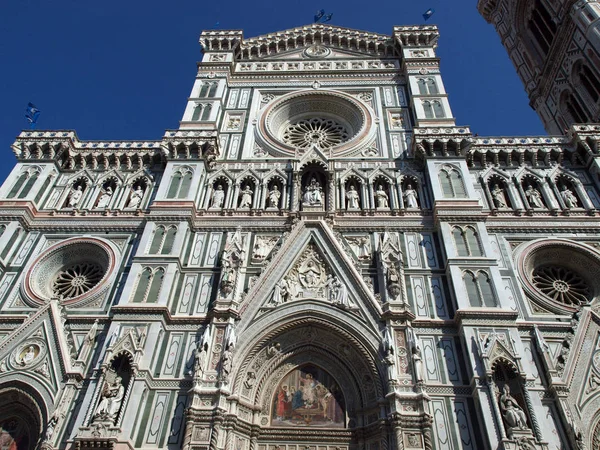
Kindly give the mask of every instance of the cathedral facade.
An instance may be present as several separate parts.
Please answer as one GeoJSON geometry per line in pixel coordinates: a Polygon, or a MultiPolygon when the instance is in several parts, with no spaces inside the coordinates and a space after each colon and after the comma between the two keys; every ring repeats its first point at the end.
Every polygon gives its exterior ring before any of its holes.
{"type": "Polygon", "coordinates": [[[435,55],[439,33],[435,26],[399,26],[388,35],[317,24],[247,39],[237,30],[207,30],[200,35],[203,56],[178,130],[168,130],[160,141],[83,141],[72,131],[23,131],[12,146],[18,162],[0,190],[0,441],[5,449],[367,450],[600,449],[600,260],[599,125],[572,125],[563,136],[481,138],[455,123],[435,55]]]}

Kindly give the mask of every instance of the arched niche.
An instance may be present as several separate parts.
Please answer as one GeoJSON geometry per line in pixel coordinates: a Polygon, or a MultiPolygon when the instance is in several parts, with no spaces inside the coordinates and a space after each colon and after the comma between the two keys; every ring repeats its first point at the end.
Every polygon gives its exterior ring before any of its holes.
{"type": "Polygon", "coordinates": [[[37,448],[42,439],[45,425],[47,421],[48,413],[40,396],[29,386],[18,383],[0,384],[0,441],[3,448],[14,450],[26,450],[37,448]]]}
{"type": "Polygon", "coordinates": [[[327,208],[327,189],[328,191],[327,175],[323,166],[317,163],[311,163],[303,168],[301,178],[301,202],[303,210],[310,210],[311,208],[322,209],[327,208]]]}
{"type": "MultiPolygon", "coordinates": [[[[273,328],[272,332],[263,333],[252,346],[237,349],[234,358],[237,369],[232,392],[246,404],[253,404],[261,411],[253,419],[262,427],[292,427],[299,424],[304,413],[305,426],[309,426],[316,419],[315,428],[353,429],[366,426],[373,416],[379,417],[381,405],[377,401],[384,397],[385,368],[380,367],[376,346],[372,347],[347,331],[324,318],[314,317],[294,320],[273,328]],[[330,391],[332,396],[337,395],[342,413],[338,410],[337,420],[328,423],[324,415],[306,408],[287,419],[277,420],[276,400],[284,384],[291,388],[289,380],[293,379],[295,390],[300,386],[300,372],[308,373],[312,370],[312,377],[322,377],[321,383],[330,391]]],[[[253,334],[250,330],[246,336],[253,334]]]]}

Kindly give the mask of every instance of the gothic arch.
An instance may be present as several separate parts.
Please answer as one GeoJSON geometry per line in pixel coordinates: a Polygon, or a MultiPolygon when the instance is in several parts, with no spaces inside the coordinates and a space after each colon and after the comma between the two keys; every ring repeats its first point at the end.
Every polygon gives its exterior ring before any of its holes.
{"type": "Polygon", "coordinates": [[[0,431],[3,440],[12,438],[15,445],[16,450],[37,448],[43,436],[45,425],[49,420],[48,400],[36,390],[37,382],[31,383],[29,379],[21,381],[11,381],[4,383],[0,383],[0,431]]]}
{"type": "Polygon", "coordinates": [[[347,411],[347,420],[353,420],[357,425],[364,422],[355,412],[379,409],[377,401],[385,396],[385,368],[380,367],[377,339],[381,339],[374,333],[368,331],[356,321],[349,324],[326,310],[331,307],[312,300],[297,301],[280,311],[286,315],[282,319],[273,320],[268,317],[260,318],[239,334],[245,335],[244,343],[235,351],[233,393],[261,408],[261,424],[265,425],[265,418],[269,418],[271,404],[276,387],[287,373],[308,363],[318,366],[328,373],[338,382],[345,399],[347,411]],[[248,379],[256,380],[250,386],[248,379]]]}

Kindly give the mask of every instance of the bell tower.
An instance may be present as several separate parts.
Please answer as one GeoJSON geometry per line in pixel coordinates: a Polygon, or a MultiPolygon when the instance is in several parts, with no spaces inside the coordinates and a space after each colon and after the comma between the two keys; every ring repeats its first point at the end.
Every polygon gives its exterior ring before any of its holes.
{"type": "Polygon", "coordinates": [[[531,107],[537,112],[549,134],[561,134],[573,124],[598,122],[600,114],[600,33],[598,28],[600,16],[600,3],[596,1],[550,0],[478,0],[478,9],[487,22],[494,25],[529,95],[531,107]]]}

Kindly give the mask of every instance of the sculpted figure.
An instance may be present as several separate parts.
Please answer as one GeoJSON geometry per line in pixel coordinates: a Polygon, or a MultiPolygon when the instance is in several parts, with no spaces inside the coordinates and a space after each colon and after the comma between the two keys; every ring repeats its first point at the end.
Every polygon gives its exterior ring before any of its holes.
{"type": "Polygon", "coordinates": [[[287,289],[288,285],[285,279],[281,279],[275,286],[271,303],[273,306],[277,306],[284,302],[287,294],[287,289]]]}
{"type": "Polygon", "coordinates": [[[206,358],[206,352],[208,345],[207,343],[200,342],[194,351],[194,380],[201,380],[204,370],[204,365],[206,358]]]}
{"type": "Polygon", "coordinates": [[[223,353],[221,360],[221,377],[223,381],[227,381],[231,372],[232,367],[232,363],[233,353],[228,347],[223,353]]]}
{"type": "Polygon", "coordinates": [[[507,383],[503,388],[503,393],[500,397],[500,407],[504,418],[508,426],[511,428],[527,429],[527,419],[525,413],[518,404],[516,400],[510,395],[510,389],[507,383]]]}
{"type": "Polygon", "coordinates": [[[346,193],[346,197],[348,201],[347,205],[347,209],[349,210],[354,209],[359,209],[359,202],[360,198],[358,193],[354,185],[351,185],[348,192],[346,193]]]}
{"type": "Polygon", "coordinates": [[[77,206],[79,203],[82,197],[83,193],[81,185],[79,185],[74,189],[72,190],[69,196],[68,202],[68,206],[73,208],[77,206]]]}
{"type": "Polygon", "coordinates": [[[30,345],[25,353],[21,358],[20,364],[24,365],[28,364],[34,360],[36,356],[34,346],[30,345]]]}
{"type": "Polygon", "coordinates": [[[505,196],[503,191],[499,186],[498,184],[495,184],[494,187],[491,192],[492,197],[494,201],[495,206],[498,208],[506,208],[507,204],[505,196]]]}
{"type": "Polygon", "coordinates": [[[562,190],[560,194],[567,208],[577,208],[578,206],[578,200],[577,198],[574,194],[567,186],[563,186],[562,190]]]}
{"type": "Polygon", "coordinates": [[[102,420],[109,419],[113,420],[115,419],[121,405],[124,395],[124,387],[122,383],[122,379],[120,376],[116,376],[115,380],[111,383],[105,382],[101,395],[101,399],[95,412],[94,419],[98,419],[102,420]]]}
{"type": "Polygon", "coordinates": [[[411,184],[408,184],[403,194],[403,195],[405,202],[405,206],[408,208],[418,208],[418,196],[417,191],[412,188],[411,184]]]}
{"type": "Polygon", "coordinates": [[[279,202],[281,195],[281,193],[277,185],[273,185],[272,189],[269,193],[269,207],[272,208],[278,208],[279,206],[279,202]]]}
{"type": "Polygon", "coordinates": [[[241,194],[241,200],[239,206],[241,208],[250,208],[252,205],[252,198],[253,192],[247,184],[242,191],[241,194]]]}
{"type": "Polygon", "coordinates": [[[97,204],[97,208],[106,208],[109,204],[111,200],[113,195],[113,191],[111,187],[109,185],[103,192],[99,199],[97,204]]]}
{"type": "Polygon", "coordinates": [[[135,189],[131,191],[129,202],[127,206],[129,208],[136,208],[140,205],[143,198],[144,192],[144,191],[139,184],[135,189]]]}
{"type": "Polygon", "coordinates": [[[382,185],[379,185],[375,193],[376,202],[377,204],[377,208],[388,208],[388,196],[384,189],[382,185]]]}
{"type": "Polygon", "coordinates": [[[532,208],[544,208],[544,206],[542,198],[541,193],[531,185],[528,185],[527,190],[526,188],[525,194],[532,208]]]}
{"type": "Polygon", "coordinates": [[[225,193],[221,184],[219,184],[213,192],[211,202],[211,207],[214,208],[222,208],[224,203],[225,193]]]}
{"type": "Polygon", "coordinates": [[[322,204],[322,189],[319,182],[314,178],[312,178],[309,184],[306,188],[303,197],[303,203],[307,205],[313,205],[317,206],[322,204]]]}

